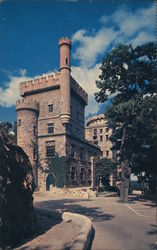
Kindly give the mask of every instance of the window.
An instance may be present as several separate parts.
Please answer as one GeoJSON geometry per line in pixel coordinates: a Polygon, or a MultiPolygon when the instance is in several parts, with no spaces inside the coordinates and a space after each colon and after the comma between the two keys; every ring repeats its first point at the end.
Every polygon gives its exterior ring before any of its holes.
{"type": "Polygon", "coordinates": [[[72,167],[71,174],[71,180],[75,180],[76,179],[76,175],[75,172],[76,174],[75,167],[72,167]]]}
{"type": "Polygon", "coordinates": [[[49,123],[48,126],[48,133],[54,133],[54,123],[49,123]]]}
{"type": "Polygon", "coordinates": [[[107,134],[106,136],[106,141],[110,140],[109,139],[109,136],[107,134]]]}
{"type": "Polygon", "coordinates": [[[97,136],[93,136],[93,140],[97,140],[97,136]]]}
{"type": "Polygon", "coordinates": [[[36,126],[33,127],[33,133],[35,137],[36,134],[36,126]]]}
{"type": "Polygon", "coordinates": [[[84,158],[84,152],[83,147],[80,151],[80,159],[83,160],[84,158]]]}
{"type": "Polygon", "coordinates": [[[75,146],[72,145],[71,148],[71,157],[74,158],[75,156],[75,146]]]}
{"type": "Polygon", "coordinates": [[[33,147],[33,159],[37,158],[36,157],[36,149],[34,145],[33,147]]]}
{"type": "Polygon", "coordinates": [[[95,139],[94,144],[96,144],[97,146],[98,142],[97,139],[96,141],[95,139]]]}
{"type": "Polygon", "coordinates": [[[83,182],[84,178],[84,170],[85,169],[81,168],[80,176],[80,180],[82,180],[83,182]]]}
{"type": "Polygon", "coordinates": [[[89,177],[91,177],[91,167],[90,169],[89,167],[88,172],[89,177]]]}
{"type": "Polygon", "coordinates": [[[21,126],[21,119],[18,119],[18,126],[21,126]]]}
{"type": "Polygon", "coordinates": [[[53,104],[49,104],[51,105],[48,105],[49,111],[49,113],[53,112],[53,104]]]}
{"type": "Polygon", "coordinates": [[[71,124],[67,124],[67,130],[71,135],[72,133],[72,125],[71,124]]]}
{"type": "Polygon", "coordinates": [[[94,129],[94,136],[97,136],[97,129],[94,129]]]}
{"type": "Polygon", "coordinates": [[[100,133],[103,133],[103,129],[100,129],[100,133]]]}
{"type": "Polygon", "coordinates": [[[46,146],[46,157],[51,157],[55,156],[55,146],[46,146]]]}
{"type": "Polygon", "coordinates": [[[80,114],[79,111],[77,111],[77,119],[79,122],[79,118],[80,114]]]}
{"type": "Polygon", "coordinates": [[[66,56],[66,65],[68,65],[68,58],[66,56]]]}
{"type": "Polygon", "coordinates": [[[106,157],[110,156],[109,155],[109,150],[106,150],[106,157]]]}
{"type": "Polygon", "coordinates": [[[100,142],[104,141],[103,140],[103,135],[100,135],[100,142]]]}
{"type": "Polygon", "coordinates": [[[107,128],[106,126],[106,132],[110,131],[109,130],[108,126],[107,128]]]}

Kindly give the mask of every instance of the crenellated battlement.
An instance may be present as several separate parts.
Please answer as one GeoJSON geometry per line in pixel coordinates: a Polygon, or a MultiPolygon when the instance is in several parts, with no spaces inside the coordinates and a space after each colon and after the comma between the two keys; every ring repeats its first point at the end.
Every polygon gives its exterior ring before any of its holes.
{"type": "Polygon", "coordinates": [[[26,101],[25,99],[21,99],[17,101],[16,102],[16,111],[21,110],[27,110],[25,109],[29,110],[30,110],[30,109],[35,111],[38,112],[39,110],[39,106],[38,102],[34,101],[26,101]]]}
{"type": "Polygon", "coordinates": [[[70,39],[67,37],[62,37],[59,41],[59,47],[64,44],[67,45],[69,45],[71,48],[72,45],[70,39]]]}
{"type": "Polygon", "coordinates": [[[74,91],[84,100],[86,105],[88,104],[88,95],[79,84],[75,81],[73,77],[71,75],[71,86],[74,91]]]}
{"type": "Polygon", "coordinates": [[[49,75],[43,76],[39,78],[30,80],[29,81],[20,83],[20,95],[23,96],[24,96],[32,92],[35,92],[43,89],[47,89],[52,87],[52,88],[56,86],[56,85],[60,85],[59,83],[60,77],[60,73],[56,73],[55,75],[49,75]]]}
{"type": "Polygon", "coordinates": [[[104,120],[105,122],[105,115],[103,114],[98,114],[100,115],[93,116],[90,118],[88,118],[87,122],[87,126],[88,126],[92,123],[96,121],[100,121],[104,120]]]}

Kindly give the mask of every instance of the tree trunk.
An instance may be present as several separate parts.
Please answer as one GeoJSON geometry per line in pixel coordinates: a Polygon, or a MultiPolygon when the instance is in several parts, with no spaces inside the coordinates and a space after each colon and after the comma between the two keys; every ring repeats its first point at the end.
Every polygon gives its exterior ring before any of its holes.
{"type": "Polygon", "coordinates": [[[123,160],[121,164],[121,176],[120,193],[120,200],[123,202],[128,202],[128,194],[130,178],[131,170],[128,166],[128,162],[129,161],[125,160],[125,151],[123,147],[124,146],[124,142],[126,134],[126,130],[124,127],[122,138],[120,150],[120,153],[123,154],[123,160]],[[127,172],[127,176],[126,178],[126,174],[127,172]]]}

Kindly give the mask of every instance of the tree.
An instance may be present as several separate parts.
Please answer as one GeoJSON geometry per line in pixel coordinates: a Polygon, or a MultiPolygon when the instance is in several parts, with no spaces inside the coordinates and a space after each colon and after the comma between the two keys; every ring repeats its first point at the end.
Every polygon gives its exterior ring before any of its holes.
{"type": "Polygon", "coordinates": [[[107,54],[102,63],[101,70],[103,71],[99,77],[101,79],[95,83],[99,89],[99,92],[95,94],[96,100],[99,102],[104,102],[112,98],[112,106],[107,109],[105,113],[113,133],[110,139],[113,143],[113,149],[117,149],[120,164],[125,168],[131,167],[132,171],[136,174],[143,172],[152,179],[152,176],[156,176],[156,170],[155,165],[157,161],[157,115],[156,117],[157,109],[157,84],[156,49],[154,43],[150,43],[134,48],[130,45],[120,45],[107,54]]]}
{"type": "Polygon", "coordinates": [[[96,163],[96,181],[99,182],[100,180],[100,178],[102,178],[102,182],[105,188],[108,190],[110,189],[110,178],[109,180],[111,173],[114,177],[115,180],[117,166],[111,159],[105,158],[101,158],[103,159],[99,159],[96,163]]]}
{"type": "Polygon", "coordinates": [[[15,121],[14,124],[9,122],[0,122],[0,133],[3,139],[7,142],[11,142],[16,143],[17,141],[17,124],[15,121]]]}

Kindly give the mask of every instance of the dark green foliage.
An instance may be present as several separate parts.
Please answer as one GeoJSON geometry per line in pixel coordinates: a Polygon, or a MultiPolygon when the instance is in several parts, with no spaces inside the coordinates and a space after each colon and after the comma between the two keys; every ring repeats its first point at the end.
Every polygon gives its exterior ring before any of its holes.
{"type": "Polygon", "coordinates": [[[156,80],[157,82],[156,49],[155,44],[151,43],[141,46],[136,47],[138,48],[133,49],[131,45],[119,45],[119,47],[108,53],[102,63],[101,69],[103,73],[99,77],[101,81],[96,81],[96,85],[101,90],[95,94],[97,102],[105,102],[110,96],[110,94],[116,94],[113,100],[113,105],[119,104],[125,102],[138,95],[142,96],[147,93],[154,94],[157,90],[157,85],[156,80]]]}
{"type": "Polygon", "coordinates": [[[28,157],[21,148],[17,146],[10,143],[6,143],[0,132],[0,247],[4,248],[9,245],[14,246],[19,243],[32,233],[35,227],[35,215],[33,207],[33,197],[32,195],[35,188],[32,169],[31,165],[29,161],[28,157]]]}
{"type": "Polygon", "coordinates": [[[5,141],[10,142],[16,143],[17,139],[17,122],[13,122],[15,123],[13,124],[9,122],[0,122],[0,131],[1,135],[5,141]]]}
{"type": "Polygon", "coordinates": [[[102,177],[102,180],[103,184],[106,189],[109,189],[110,186],[109,181],[110,174],[113,174],[114,178],[116,178],[116,174],[117,166],[111,159],[105,158],[101,158],[103,159],[99,159],[96,164],[96,179],[98,183],[100,181],[100,177],[102,177]]]}
{"type": "Polygon", "coordinates": [[[60,156],[57,154],[56,153],[55,157],[53,157],[47,161],[48,165],[47,169],[46,170],[49,174],[53,174],[53,175],[55,179],[55,183],[57,187],[62,188],[67,185],[67,173],[68,175],[67,171],[68,169],[67,160],[65,156],[60,156]]]}
{"type": "Polygon", "coordinates": [[[108,108],[105,114],[108,119],[109,125],[113,129],[113,134],[110,138],[114,145],[113,149],[118,150],[119,151],[120,163],[126,160],[134,173],[139,174],[143,171],[151,183],[157,175],[156,161],[157,163],[157,68],[156,49],[154,43],[149,43],[133,49],[131,45],[121,45],[108,54],[103,61],[101,67],[102,73],[100,77],[100,81],[96,81],[96,85],[101,90],[95,94],[97,102],[106,102],[112,95],[112,106],[108,108]]]}

